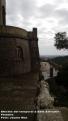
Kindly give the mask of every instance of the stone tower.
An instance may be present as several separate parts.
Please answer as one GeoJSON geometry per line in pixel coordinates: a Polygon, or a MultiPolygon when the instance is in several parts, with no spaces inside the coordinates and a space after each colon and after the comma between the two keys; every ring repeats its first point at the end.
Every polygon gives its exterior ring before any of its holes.
{"type": "Polygon", "coordinates": [[[6,13],[5,15],[6,7],[6,0],[0,0],[0,76],[12,76],[25,74],[31,72],[38,72],[39,74],[39,58],[38,43],[37,32],[37,28],[33,28],[33,30],[31,31],[24,30],[23,28],[19,28],[14,26],[7,26],[6,23],[6,13]]]}
{"type": "MultiPolygon", "coordinates": [[[[36,103],[37,98],[38,80],[39,80],[40,70],[40,61],[39,56],[38,41],[37,32],[37,28],[33,28],[32,31],[28,31],[23,28],[19,28],[14,26],[10,26],[6,25],[6,11],[5,13],[6,9],[6,0],[0,0],[0,110],[11,110],[11,111],[15,110],[28,111],[32,110],[33,112],[36,110],[36,106],[37,102],[36,103]],[[7,99],[8,96],[8,101],[7,99]]],[[[30,114],[27,114],[27,120],[33,121],[34,119],[35,121],[36,114],[32,113],[28,113],[30,114]]],[[[18,113],[18,114],[17,116],[17,113],[15,117],[19,117],[19,116],[22,117],[23,113],[18,113]]],[[[11,121],[12,117],[11,116],[11,120],[10,117],[8,117],[11,121]]],[[[21,119],[23,118],[19,118],[21,119]]]]}
{"type": "Polygon", "coordinates": [[[5,25],[6,23],[6,16],[5,15],[6,11],[5,7],[6,9],[6,1],[4,0],[0,0],[0,25],[5,25]]]}

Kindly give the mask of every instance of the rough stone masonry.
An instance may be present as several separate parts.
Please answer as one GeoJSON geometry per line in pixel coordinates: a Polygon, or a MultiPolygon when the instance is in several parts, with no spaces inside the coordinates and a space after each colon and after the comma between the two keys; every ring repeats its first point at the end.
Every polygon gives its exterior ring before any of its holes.
{"type": "MultiPolygon", "coordinates": [[[[37,32],[37,28],[33,28],[33,30],[32,31],[28,31],[22,28],[20,28],[12,26],[7,26],[6,23],[6,0],[0,0],[0,110],[35,110],[35,106],[34,102],[35,99],[37,86],[39,78],[39,73],[40,67],[39,58],[38,41],[37,32]]],[[[28,116],[29,118],[28,120],[32,119],[31,120],[31,121],[34,119],[30,116],[28,116]]]]}

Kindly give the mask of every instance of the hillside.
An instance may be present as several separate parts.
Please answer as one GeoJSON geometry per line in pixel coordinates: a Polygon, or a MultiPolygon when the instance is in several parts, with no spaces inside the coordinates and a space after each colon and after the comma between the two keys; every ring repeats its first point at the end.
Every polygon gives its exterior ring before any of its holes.
{"type": "Polygon", "coordinates": [[[51,61],[59,65],[65,66],[63,65],[68,65],[68,56],[58,56],[60,57],[56,57],[52,59],[50,59],[51,61]]]}

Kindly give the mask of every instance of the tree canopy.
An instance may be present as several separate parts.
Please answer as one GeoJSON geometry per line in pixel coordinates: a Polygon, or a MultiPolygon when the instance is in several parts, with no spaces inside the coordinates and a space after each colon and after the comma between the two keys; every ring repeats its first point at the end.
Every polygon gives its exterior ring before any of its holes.
{"type": "Polygon", "coordinates": [[[59,32],[57,33],[56,33],[54,38],[55,40],[55,45],[57,49],[68,49],[68,38],[66,32],[59,32]]]}
{"type": "MultiPolygon", "coordinates": [[[[67,33],[65,32],[59,32],[55,34],[55,45],[57,49],[68,49],[68,40],[67,33]]],[[[63,87],[68,88],[68,64],[67,63],[63,65],[62,68],[58,73],[57,77],[56,78],[56,82],[60,85],[65,86],[63,87]]],[[[62,62],[62,61],[61,60],[61,62],[62,62]]]]}

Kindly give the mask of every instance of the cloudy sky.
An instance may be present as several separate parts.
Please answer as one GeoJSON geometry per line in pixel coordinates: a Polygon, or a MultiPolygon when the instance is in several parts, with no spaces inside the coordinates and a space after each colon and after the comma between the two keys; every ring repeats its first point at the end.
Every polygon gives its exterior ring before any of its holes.
{"type": "Polygon", "coordinates": [[[60,50],[57,50],[54,46],[54,36],[56,32],[60,32],[64,31],[68,32],[68,0],[7,0],[7,11],[6,9],[7,17],[7,23],[8,25],[12,25],[23,28],[29,31],[32,30],[33,27],[37,27],[38,29],[38,35],[39,43],[38,41],[39,47],[40,56],[41,55],[56,55],[60,54],[58,55],[68,54],[68,51],[64,50],[58,51],[60,50]]]}

